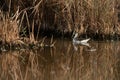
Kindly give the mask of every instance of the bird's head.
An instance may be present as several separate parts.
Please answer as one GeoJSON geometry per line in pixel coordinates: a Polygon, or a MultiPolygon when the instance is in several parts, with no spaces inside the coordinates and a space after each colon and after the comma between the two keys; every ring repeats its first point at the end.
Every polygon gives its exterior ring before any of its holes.
{"type": "Polygon", "coordinates": [[[78,37],[78,33],[74,31],[72,37],[73,39],[74,37],[74,39],[78,37]]]}

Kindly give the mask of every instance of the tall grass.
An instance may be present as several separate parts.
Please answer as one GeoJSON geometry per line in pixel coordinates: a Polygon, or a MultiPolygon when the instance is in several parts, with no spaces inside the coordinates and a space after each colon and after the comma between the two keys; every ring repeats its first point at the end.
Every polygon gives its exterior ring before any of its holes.
{"type": "Polygon", "coordinates": [[[19,14],[18,18],[20,22],[19,26],[18,26],[20,29],[20,31],[22,34],[25,28],[30,36],[31,33],[34,37],[36,33],[36,35],[35,39],[38,39],[39,33],[40,35],[40,30],[45,31],[53,31],[57,33],[61,33],[66,34],[71,33],[74,31],[75,31],[82,35],[82,34],[86,34],[90,36],[100,35],[104,36],[109,35],[116,35],[116,34],[120,35],[120,26],[118,20],[118,6],[120,5],[120,1],[118,0],[104,0],[106,1],[100,0],[99,1],[93,0],[87,0],[89,1],[83,0],[48,0],[50,1],[44,0],[30,0],[32,1],[26,0],[27,1],[21,0],[16,0],[18,1],[12,0],[5,0],[5,5],[0,5],[2,6],[1,9],[2,12],[6,11],[9,15],[9,17],[12,17],[16,12],[19,8],[19,14]],[[8,9],[5,9],[6,8],[8,9]]]}
{"type": "Polygon", "coordinates": [[[9,43],[19,39],[20,38],[19,35],[18,27],[19,29],[18,24],[19,23],[17,19],[17,15],[14,15],[14,17],[9,17],[9,15],[4,15],[2,14],[4,13],[0,12],[1,15],[0,16],[1,20],[0,21],[1,25],[0,23],[0,29],[1,33],[0,31],[1,35],[0,36],[2,37],[0,37],[3,41],[4,42],[8,42],[9,43]]]}

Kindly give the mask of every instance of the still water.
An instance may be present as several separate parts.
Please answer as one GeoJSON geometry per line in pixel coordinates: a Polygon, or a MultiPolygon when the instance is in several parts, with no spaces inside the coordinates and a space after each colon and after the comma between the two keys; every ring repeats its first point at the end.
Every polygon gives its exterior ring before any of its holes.
{"type": "MultiPolygon", "coordinates": [[[[89,46],[77,45],[73,45],[71,40],[56,40],[56,43],[54,47],[52,48],[50,48],[48,47],[35,50],[25,50],[23,49],[19,51],[15,51],[3,52],[0,54],[0,80],[120,80],[120,42],[106,42],[90,41],[89,44],[90,42],[89,46]]],[[[45,42],[48,44],[49,40],[45,42]]]]}

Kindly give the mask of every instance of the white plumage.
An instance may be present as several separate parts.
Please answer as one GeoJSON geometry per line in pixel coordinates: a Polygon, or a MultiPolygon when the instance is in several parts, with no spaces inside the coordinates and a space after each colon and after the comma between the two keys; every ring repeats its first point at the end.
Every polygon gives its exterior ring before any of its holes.
{"type": "Polygon", "coordinates": [[[82,45],[86,44],[87,44],[87,43],[90,39],[91,38],[80,40],[77,39],[78,35],[78,34],[77,32],[73,38],[73,43],[76,44],[84,44],[82,45]]]}

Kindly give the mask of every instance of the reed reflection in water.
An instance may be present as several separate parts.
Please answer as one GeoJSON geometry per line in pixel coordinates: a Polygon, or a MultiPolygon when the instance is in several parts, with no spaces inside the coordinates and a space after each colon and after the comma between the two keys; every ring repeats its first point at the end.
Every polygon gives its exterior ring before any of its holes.
{"type": "Polygon", "coordinates": [[[57,42],[54,48],[50,48],[48,47],[36,50],[29,50],[13,51],[5,52],[1,53],[0,58],[0,80],[120,80],[120,42],[90,42],[90,46],[95,48],[97,50],[95,51],[89,51],[90,47],[79,45],[77,45],[77,50],[78,51],[74,50],[74,47],[71,41],[67,40],[57,40],[57,42]]]}

